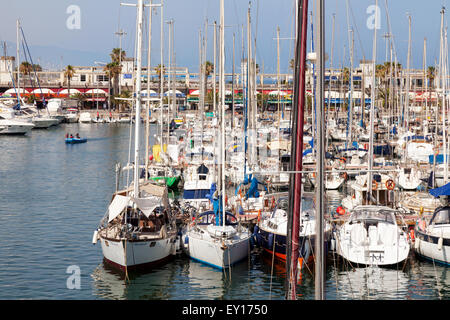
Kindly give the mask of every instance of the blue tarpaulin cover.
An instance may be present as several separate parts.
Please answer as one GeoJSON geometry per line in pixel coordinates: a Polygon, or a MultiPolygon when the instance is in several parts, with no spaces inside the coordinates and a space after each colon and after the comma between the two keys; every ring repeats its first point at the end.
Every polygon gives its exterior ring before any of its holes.
{"type": "Polygon", "coordinates": [[[447,183],[447,184],[441,187],[429,190],[429,193],[435,197],[444,196],[450,196],[450,183],[447,183]]]}

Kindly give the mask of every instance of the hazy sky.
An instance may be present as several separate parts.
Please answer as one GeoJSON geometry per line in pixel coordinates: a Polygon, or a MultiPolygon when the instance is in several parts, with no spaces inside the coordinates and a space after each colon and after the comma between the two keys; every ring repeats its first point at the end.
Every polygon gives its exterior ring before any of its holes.
{"type": "MultiPolygon", "coordinates": [[[[95,61],[107,62],[112,48],[119,46],[119,38],[113,34],[121,27],[127,34],[123,39],[123,47],[129,57],[134,55],[136,8],[120,6],[120,0],[16,0],[12,1],[0,0],[3,8],[0,13],[0,41],[8,41],[8,55],[15,55],[16,29],[16,20],[20,18],[35,64],[38,60],[45,68],[58,68],[67,64],[78,65],[93,65],[95,61]],[[79,29],[73,11],[66,12],[73,4],[80,9],[79,29]]],[[[447,0],[378,0],[381,15],[378,33],[378,43],[377,62],[385,59],[385,42],[382,36],[388,32],[385,3],[388,3],[391,28],[390,32],[394,35],[395,45],[399,62],[406,66],[408,39],[408,11],[412,18],[412,66],[422,68],[424,38],[427,37],[427,65],[434,65],[439,57],[440,10],[443,5],[447,7],[447,0]]],[[[332,21],[332,13],[336,17],[334,38],[333,65],[349,65],[349,55],[348,24],[355,30],[355,64],[364,56],[367,60],[372,58],[373,30],[369,30],[367,25],[372,13],[367,11],[368,7],[375,4],[375,0],[325,0],[326,8],[326,51],[331,57],[332,21]]],[[[189,67],[195,73],[198,69],[198,45],[199,29],[203,32],[206,18],[209,24],[219,20],[219,0],[164,0],[164,20],[174,19],[176,65],[189,67]]],[[[293,38],[294,10],[295,0],[252,0],[251,5],[252,33],[257,37],[257,62],[267,72],[275,73],[277,60],[276,27],[280,27],[282,38],[293,38]]],[[[231,70],[233,32],[236,36],[236,62],[241,57],[242,37],[242,26],[246,27],[246,17],[249,6],[249,0],[225,0],[226,46],[227,70],[231,70]]],[[[156,8],[153,18],[152,65],[158,64],[160,60],[160,8],[156,8]]],[[[293,54],[293,40],[285,39],[280,41],[281,61],[281,72],[288,72],[288,62],[293,54]]],[[[212,61],[213,27],[208,26],[208,60],[212,61]]],[[[168,29],[165,22],[166,39],[165,46],[165,63],[167,63],[168,29]]],[[[309,1],[309,11],[314,11],[314,0],[309,1]]],[[[311,24],[307,32],[311,35],[311,24]]],[[[160,0],[152,1],[160,4],[160,0]]]]}

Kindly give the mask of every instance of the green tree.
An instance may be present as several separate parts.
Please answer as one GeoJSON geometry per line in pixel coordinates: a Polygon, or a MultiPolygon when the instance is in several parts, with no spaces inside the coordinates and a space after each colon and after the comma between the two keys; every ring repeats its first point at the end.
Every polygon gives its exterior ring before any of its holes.
{"type": "Polygon", "coordinates": [[[119,90],[119,78],[121,74],[122,70],[122,66],[121,63],[126,57],[126,52],[124,51],[119,48],[113,48],[111,54],[110,53],[111,61],[111,62],[107,64],[104,68],[108,75],[109,79],[113,79],[113,95],[114,95],[118,94],[119,90]]]}
{"type": "Polygon", "coordinates": [[[70,65],[67,65],[64,72],[64,75],[67,80],[68,86],[68,97],[70,97],[70,81],[73,76],[74,76],[75,72],[74,67],[70,65]]]}
{"type": "MultiPolygon", "coordinates": [[[[210,74],[213,73],[214,69],[214,64],[209,61],[206,61],[203,69],[205,74],[204,75],[205,80],[204,83],[204,87],[205,101],[209,100],[208,97],[208,93],[207,80],[210,74]]],[[[212,92],[210,96],[211,98],[211,103],[213,100],[213,96],[212,92]]],[[[217,100],[217,94],[216,96],[216,102],[217,100]]],[[[216,80],[214,79],[213,79],[214,81],[216,80]]]]}
{"type": "MultiPolygon", "coordinates": [[[[160,84],[162,78],[166,72],[166,67],[164,65],[158,64],[156,68],[156,73],[158,77],[158,84],[160,84]]],[[[160,85],[158,85],[158,91],[160,95],[163,94],[161,91],[160,85]]]]}
{"type": "Polygon", "coordinates": [[[125,98],[130,99],[132,96],[131,92],[127,90],[125,90],[120,93],[122,94],[118,94],[114,96],[113,96],[112,100],[114,104],[119,106],[119,112],[127,111],[124,109],[126,108],[130,108],[131,104],[131,100],[120,100],[120,98],[125,98]]]}
{"type": "Polygon", "coordinates": [[[429,81],[429,86],[432,88],[434,88],[434,82],[436,75],[436,70],[434,66],[430,66],[427,68],[427,72],[426,75],[429,81]]]}

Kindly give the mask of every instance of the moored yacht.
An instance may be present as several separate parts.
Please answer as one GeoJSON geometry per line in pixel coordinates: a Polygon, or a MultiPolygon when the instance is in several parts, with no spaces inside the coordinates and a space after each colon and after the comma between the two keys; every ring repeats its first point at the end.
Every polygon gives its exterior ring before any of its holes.
{"type": "MultiPolygon", "coordinates": [[[[414,250],[418,255],[434,262],[450,265],[450,206],[447,199],[447,204],[439,207],[435,210],[431,217],[423,215],[417,221],[415,229],[415,237],[414,250]]],[[[429,193],[436,197],[443,196],[448,197],[450,194],[450,184],[446,184],[445,186],[431,190],[429,193]]]]}
{"type": "Polygon", "coordinates": [[[354,266],[366,266],[370,265],[385,266],[390,266],[399,265],[407,259],[409,253],[410,247],[406,231],[406,225],[401,227],[397,225],[397,220],[396,216],[398,211],[388,207],[382,206],[362,205],[354,208],[346,220],[335,233],[336,247],[337,254],[349,262],[354,266]]]}

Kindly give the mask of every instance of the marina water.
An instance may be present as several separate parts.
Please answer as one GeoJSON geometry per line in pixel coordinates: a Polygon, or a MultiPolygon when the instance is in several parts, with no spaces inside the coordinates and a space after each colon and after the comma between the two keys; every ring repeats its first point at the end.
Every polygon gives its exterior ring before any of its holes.
{"type": "MultiPolygon", "coordinates": [[[[45,130],[34,130],[26,136],[10,137],[0,136],[0,242],[0,299],[178,299],[277,300],[284,299],[285,271],[283,265],[272,264],[272,258],[253,251],[250,258],[234,266],[231,271],[223,272],[181,256],[166,264],[145,274],[131,274],[129,282],[125,284],[123,277],[103,265],[101,248],[91,244],[92,234],[105,213],[115,188],[115,163],[125,164],[128,160],[130,128],[128,124],[78,124],[65,124],[45,130]],[[65,145],[64,140],[65,133],[77,133],[89,139],[88,143],[77,145],[65,145]]],[[[450,269],[425,261],[419,261],[412,252],[404,270],[371,268],[351,269],[330,258],[328,262],[325,290],[327,299],[393,299],[434,300],[450,298],[450,269]]],[[[314,277],[306,270],[298,286],[298,299],[314,300],[314,277]]],[[[328,192],[329,212],[338,206],[343,195],[339,192],[328,192]]]]}

